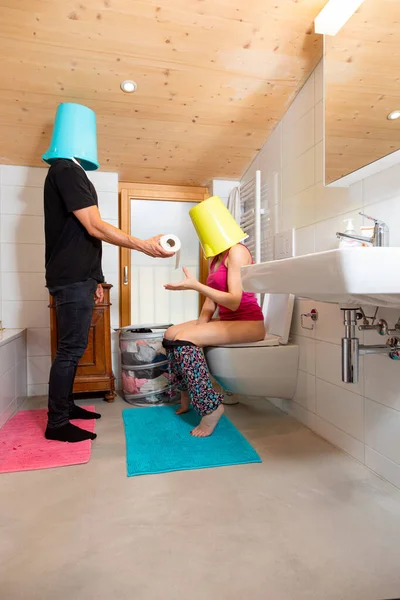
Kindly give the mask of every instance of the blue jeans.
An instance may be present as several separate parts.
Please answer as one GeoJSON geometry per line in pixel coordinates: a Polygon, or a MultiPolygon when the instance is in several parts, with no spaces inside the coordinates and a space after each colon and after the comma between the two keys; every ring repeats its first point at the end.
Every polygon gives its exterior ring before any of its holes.
{"type": "Polygon", "coordinates": [[[55,301],[58,333],[58,349],[50,371],[48,405],[48,426],[54,428],[63,426],[69,422],[70,412],[73,406],[73,386],[78,364],[86,349],[94,305],[94,296],[98,283],[92,279],[60,287],[48,289],[55,301]]]}

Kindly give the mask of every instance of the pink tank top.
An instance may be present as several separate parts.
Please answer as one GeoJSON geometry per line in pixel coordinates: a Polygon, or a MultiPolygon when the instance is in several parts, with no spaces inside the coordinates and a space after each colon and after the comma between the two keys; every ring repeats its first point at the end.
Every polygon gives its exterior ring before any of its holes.
{"type": "MultiPolygon", "coordinates": [[[[218,304],[219,312],[219,317],[221,321],[231,321],[235,320],[246,321],[263,321],[264,317],[254,293],[243,292],[240,305],[235,312],[218,304]]],[[[218,257],[214,258],[211,264],[210,271],[206,284],[216,290],[224,292],[228,292],[228,269],[225,264],[226,259],[229,253],[229,249],[225,254],[219,267],[214,271],[214,267],[218,257]]]]}

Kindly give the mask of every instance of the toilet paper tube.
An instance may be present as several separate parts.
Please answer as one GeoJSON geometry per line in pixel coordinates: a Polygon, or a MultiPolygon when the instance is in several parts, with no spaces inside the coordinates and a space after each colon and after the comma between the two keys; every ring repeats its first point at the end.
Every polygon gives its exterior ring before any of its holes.
{"type": "Polygon", "coordinates": [[[160,244],[164,250],[175,253],[175,269],[179,269],[180,259],[181,243],[180,239],[176,236],[172,234],[168,234],[161,237],[159,241],[160,244]]]}

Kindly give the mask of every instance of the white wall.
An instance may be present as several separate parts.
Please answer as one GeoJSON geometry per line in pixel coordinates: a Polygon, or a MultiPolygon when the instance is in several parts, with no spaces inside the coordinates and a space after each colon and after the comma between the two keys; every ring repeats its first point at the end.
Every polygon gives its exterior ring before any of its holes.
{"type": "Polygon", "coordinates": [[[214,179],[209,186],[209,191],[212,196],[219,196],[224,203],[227,204],[230,193],[233,188],[237,187],[241,182],[237,180],[226,180],[214,179]]]}
{"type": "MultiPolygon", "coordinates": [[[[297,299],[292,329],[293,339],[300,347],[300,369],[295,402],[278,404],[306,425],[396,485],[400,487],[400,361],[392,361],[385,356],[371,355],[361,360],[360,383],[350,385],[341,383],[340,340],[344,332],[339,306],[297,299]],[[313,332],[304,331],[300,325],[300,312],[308,312],[312,307],[319,310],[319,319],[313,332]]],[[[323,143],[322,67],[320,63],[244,176],[243,181],[251,177],[256,169],[262,169],[262,183],[268,182],[271,235],[292,228],[296,228],[296,255],[337,248],[338,242],[335,233],[343,228],[343,218],[353,217],[357,228],[364,222],[357,212],[362,210],[389,223],[391,246],[400,246],[400,166],[396,166],[355,184],[350,188],[326,188],[323,184],[323,143]]],[[[397,320],[400,311],[383,309],[378,313],[389,321],[392,327],[397,320]]],[[[382,338],[377,333],[369,333],[364,336],[364,343],[382,343],[382,338]]]]}
{"type": "MultiPolygon", "coordinates": [[[[1,310],[3,325],[6,329],[27,328],[27,354],[28,396],[46,394],[50,364],[50,339],[48,297],[44,277],[44,247],[43,184],[48,169],[10,166],[0,166],[0,196],[1,200],[0,221],[1,310]]],[[[103,219],[118,227],[118,174],[97,172],[88,174],[96,188],[99,199],[99,206],[103,219]]],[[[111,323],[113,328],[119,326],[119,280],[118,251],[117,247],[103,244],[103,269],[106,281],[114,286],[111,291],[111,323]]],[[[119,377],[119,360],[115,333],[113,339],[114,376],[119,377]]]]}
{"type": "Polygon", "coordinates": [[[27,353],[26,330],[8,330],[0,335],[0,429],[4,424],[24,402],[27,392],[27,353]]]}

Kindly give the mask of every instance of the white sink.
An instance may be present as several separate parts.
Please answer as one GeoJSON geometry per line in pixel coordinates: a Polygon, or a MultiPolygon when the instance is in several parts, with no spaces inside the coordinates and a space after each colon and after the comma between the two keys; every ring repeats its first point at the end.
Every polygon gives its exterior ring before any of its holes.
{"type": "Polygon", "coordinates": [[[292,258],[253,265],[242,268],[243,290],[258,293],[291,293],[297,296],[320,301],[356,306],[366,305],[400,307],[400,247],[358,247],[339,249],[292,258]]]}

